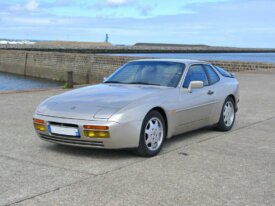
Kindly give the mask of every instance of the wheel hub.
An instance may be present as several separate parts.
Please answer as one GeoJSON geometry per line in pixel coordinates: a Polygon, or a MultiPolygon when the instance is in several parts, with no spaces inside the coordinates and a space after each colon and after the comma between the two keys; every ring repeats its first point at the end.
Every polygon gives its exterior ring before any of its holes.
{"type": "Polygon", "coordinates": [[[232,102],[230,101],[226,102],[226,103],[224,107],[223,116],[224,122],[227,127],[229,127],[233,124],[235,116],[234,106],[232,102]]]}
{"type": "Polygon", "coordinates": [[[161,122],[158,118],[154,117],[149,120],[145,128],[145,141],[146,145],[149,150],[153,151],[157,150],[160,146],[162,142],[163,136],[163,126],[161,122]]]}

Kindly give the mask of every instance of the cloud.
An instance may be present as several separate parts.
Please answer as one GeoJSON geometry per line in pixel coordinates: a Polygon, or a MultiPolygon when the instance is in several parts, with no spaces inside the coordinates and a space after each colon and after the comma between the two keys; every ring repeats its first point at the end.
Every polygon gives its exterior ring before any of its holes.
{"type": "Polygon", "coordinates": [[[156,4],[152,5],[140,5],[142,4],[138,5],[137,6],[136,8],[141,12],[139,13],[143,16],[149,16],[154,9],[157,5],[156,4]]]}
{"type": "Polygon", "coordinates": [[[72,0],[55,0],[55,3],[54,1],[53,5],[62,6],[68,6],[73,5],[74,1],[72,0]]]}
{"type": "Polygon", "coordinates": [[[36,25],[42,26],[46,25],[46,26],[50,25],[52,21],[51,19],[43,18],[38,18],[22,17],[18,17],[20,18],[15,18],[12,20],[16,23],[28,25],[34,25],[38,26],[36,25]]]}
{"type": "Polygon", "coordinates": [[[132,3],[134,2],[131,0],[108,0],[104,3],[108,6],[111,7],[116,7],[127,6],[131,4],[132,3]]]}
{"type": "Polygon", "coordinates": [[[38,9],[39,5],[39,3],[35,0],[31,0],[25,4],[24,7],[26,10],[30,11],[34,11],[38,9]]]}
{"type": "MultiPolygon", "coordinates": [[[[114,13],[111,15],[113,16],[116,14],[120,14],[117,16],[122,16],[122,15],[121,9],[125,9],[122,7],[126,7],[130,9],[129,11],[128,9],[126,16],[123,17],[137,16],[140,15],[140,17],[146,17],[150,16],[150,15],[157,5],[158,4],[153,2],[149,2],[143,3],[145,2],[140,2],[133,0],[106,0],[104,1],[102,3],[102,1],[95,4],[91,7],[89,8],[97,7],[100,11],[106,9],[111,9],[114,13]]],[[[109,15],[104,14],[103,16],[108,17],[109,15]]],[[[124,15],[127,12],[123,12],[124,15]]]]}
{"type": "Polygon", "coordinates": [[[15,5],[11,5],[9,8],[9,10],[13,11],[17,11],[22,10],[22,5],[20,4],[13,4],[15,5]]]}
{"type": "MultiPolygon", "coordinates": [[[[2,21],[0,25],[1,38],[57,40],[94,41],[104,41],[106,33],[110,34],[110,41],[115,44],[133,44],[137,42],[183,43],[188,44],[204,44],[224,46],[261,47],[275,47],[274,37],[275,35],[275,16],[274,11],[275,5],[275,1],[267,0],[245,0],[241,1],[233,0],[225,2],[216,2],[208,3],[200,3],[186,5],[184,8],[195,12],[186,14],[180,6],[176,7],[181,11],[175,10],[171,13],[171,8],[161,2],[151,1],[130,1],[114,4],[111,6],[105,7],[100,10],[96,7],[84,7],[84,5],[72,0],[60,0],[45,1],[39,0],[39,4],[36,8],[37,12],[26,12],[25,3],[18,5],[14,3],[14,9],[23,9],[24,12],[7,12],[10,4],[0,2],[0,14],[2,21]],[[52,8],[57,1],[61,4],[75,4],[71,6],[59,8],[55,8],[53,13],[52,8]],[[51,3],[52,7],[46,7],[46,3],[51,3]],[[168,11],[160,14],[160,10],[168,11]],[[77,11],[83,12],[79,16],[77,11]],[[101,18],[97,14],[102,13],[101,18]],[[114,13],[119,14],[114,17],[114,13]]],[[[106,0],[100,3],[106,3],[106,0]]]]}
{"type": "Polygon", "coordinates": [[[28,11],[33,12],[37,10],[38,10],[39,4],[36,0],[30,0],[24,4],[20,4],[18,3],[10,6],[9,9],[11,11],[28,11]]]}

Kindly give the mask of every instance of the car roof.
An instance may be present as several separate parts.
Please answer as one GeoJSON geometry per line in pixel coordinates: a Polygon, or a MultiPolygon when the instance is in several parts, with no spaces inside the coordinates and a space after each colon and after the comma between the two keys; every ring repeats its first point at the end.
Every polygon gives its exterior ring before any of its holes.
{"type": "Polygon", "coordinates": [[[153,62],[151,61],[160,62],[173,62],[178,63],[191,64],[198,63],[209,64],[208,62],[200,60],[184,59],[141,59],[137,60],[130,61],[132,62],[146,62],[148,61],[153,62]]]}

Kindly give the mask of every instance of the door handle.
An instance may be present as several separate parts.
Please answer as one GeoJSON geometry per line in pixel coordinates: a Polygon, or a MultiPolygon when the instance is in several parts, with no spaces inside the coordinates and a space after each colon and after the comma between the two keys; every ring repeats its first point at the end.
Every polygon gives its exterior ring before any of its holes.
{"type": "Polygon", "coordinates": [[[213,95],[215,93],[213,92],[215,91],[209,90],[207,94],[209,95],[213,95]]]}

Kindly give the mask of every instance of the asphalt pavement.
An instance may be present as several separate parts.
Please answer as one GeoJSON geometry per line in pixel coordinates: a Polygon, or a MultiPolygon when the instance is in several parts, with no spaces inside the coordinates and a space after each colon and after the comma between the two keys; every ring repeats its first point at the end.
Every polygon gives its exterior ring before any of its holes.
{"type": "Polygon", "coordinates": [[[61,89],[55,89],[33,92],[14,93],[0,94],[0,205],[67,205],[113,205],[177,205],[181,206],[216,205],[246,205],[253,206],[266,205],[275,206],[275,73],[236,73],[240,83],[240,103],[235,125],[231,132],[219,132],[206,128],[174,137],[166,142],[161,152],[158,156],[150,158],[141,158],[128,151],[118,150],[110,150],[88,149],[64,146],[53,144],[40,140],[35,134],[32,123],[32,115],[39,102],[46,98],[65,91],[61,89]]]}

